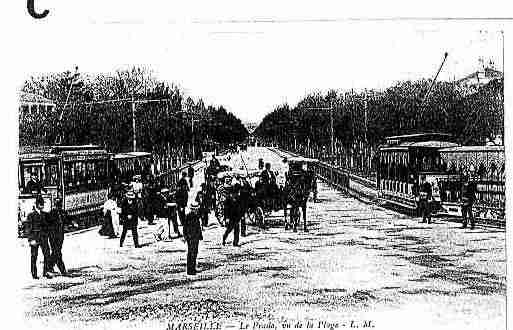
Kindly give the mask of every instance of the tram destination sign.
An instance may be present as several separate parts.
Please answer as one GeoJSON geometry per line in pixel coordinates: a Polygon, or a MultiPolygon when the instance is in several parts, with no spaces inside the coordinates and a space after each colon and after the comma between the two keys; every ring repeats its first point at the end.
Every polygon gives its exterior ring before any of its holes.
{"type": "Polygon", "coordinates": [[[102,189],[100,190],[92,191],[72,194],[65,196],[65,208],[67,211],[71,211],[82,208],[96,205],[104,203],[107,199],[108,189],[102,189]]]}

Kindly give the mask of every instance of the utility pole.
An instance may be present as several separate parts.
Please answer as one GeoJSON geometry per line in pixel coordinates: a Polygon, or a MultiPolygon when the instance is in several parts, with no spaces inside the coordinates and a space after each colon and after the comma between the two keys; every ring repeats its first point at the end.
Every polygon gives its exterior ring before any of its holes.
{"type": "MultiPolygon", "coordinates": [[[[505,61],[504,57],[505,53],[504,36],[504,30],[501,30],[502,38],[502,66],[503,70],[502,85],[502,103],[504,108],[505,94],[505,88],[504,90],[505,84],[505,61]]],[[[502,144],[504,147],[505,139],[505,128],[502,133],[502,144]]]]}
{"type": "Polygon", "coordinates": [[[331,146],[330,161],[333,162],[334,152],[334,136],[333,117],[333,108],[331,105],[331,101],[330,103],[330,108],[329,106],[330,116],[330,138],[331,146]]]}
{"type": "Polygon", "coordinates": [[[133,97],[132,98],[131,106],[132,110],[132,120],[133,138],[133,151],[136,152],[137,150],[136,131],[136,106],[133,97]]]}
{"type": "Polygon", "coordinates": [[[192,136],[191,141],[192,139],[192,158],[194,161],[195,157],[195,142],[194,125],[194,118],[195,117],[191,116],[191,132],[192,136]]]}

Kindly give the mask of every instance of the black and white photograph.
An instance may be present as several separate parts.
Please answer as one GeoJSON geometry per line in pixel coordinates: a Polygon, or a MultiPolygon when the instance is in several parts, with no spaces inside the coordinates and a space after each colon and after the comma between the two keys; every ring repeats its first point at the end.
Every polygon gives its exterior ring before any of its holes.
{"type": "Polygon", "coordinates": [[[405,7],[291,2],[286,4],[225,2],[108,1],[77,2],[30,0],[17,7],[18,30],[12,32],[14,55],[9,64],[13,104],[4,110],[12,118],[2,125],[14,155],[5,157],[9,199],[3,232],[13,243],[7,247],[7,286],[15,292],[12,315],[19,315],[21,329],[141,329],[186,330],[507,329],[507,220],[507,200],[510,166],[508,111],[512,104],[508,76],[512,19],[475,5],[443,8],[431,17],[430,6],[443,6],[441,1],[420,4],[416,11],[406,11],[405,7]]]}

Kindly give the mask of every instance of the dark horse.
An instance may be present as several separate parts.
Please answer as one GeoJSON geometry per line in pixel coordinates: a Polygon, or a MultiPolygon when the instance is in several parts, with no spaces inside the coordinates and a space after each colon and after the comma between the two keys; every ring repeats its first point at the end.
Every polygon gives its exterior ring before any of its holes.
{"type": "Polygon", "coordinates": [[[285,229],[292,227],[293,231],[296,232],[300,219],[299,211],[302,211],[304,227],[304,232],[308,231],[306,222],[307,214],[306,216],[307,203],[310,193],[313,189],[314,185],[313,181],[315,176],[312,172],[302,171],[300,172],[294,173],[289,176],[285,185],[282,190],[282,198],[284,213],[285,225],[285,229]],[[287,208],[290,204],[290,221],[287,221],[287,208]]]}

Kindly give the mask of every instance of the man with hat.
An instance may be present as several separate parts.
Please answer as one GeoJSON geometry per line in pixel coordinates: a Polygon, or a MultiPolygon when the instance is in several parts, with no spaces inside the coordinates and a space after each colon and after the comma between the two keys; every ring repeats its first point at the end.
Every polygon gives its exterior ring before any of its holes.
{"type": "Polygon", "coordinates": [[[38,279],[37,272],[37,260],[39,247],[41,248],[44,259],[44,265],[43,276],[48,278],[52,277],[48,274],[49,270],[50,258],[51,258],[50,253],[48,233],[48,214],[43,211],[44,205],[44,201],[42,197],[38,196],[32,212],[27,217],[24,228],[25,235],[28,239],[31,252],[31,274],[34,279],[38,279]]]}
{"type": "Polygon", "coordinates": [[[49,271],[53,271],[55,264],[57,266],[62,275],[66,275],[66,268],[62,258],[62,250],[64,238],[64,232],[65,226],[71,224],[70,218],[68,216],[66,212],[62,207],[62,199],[59,197],[54,200],[55,207],[50,211],[48,216],[49,222],[49,240],[51,251],[51,256],[49,264],[49,271]]]}
{"type": "Polygon", "coordinates": [[[196,196],[195,201],[199,206],[199,213],[201,218],[202,226],[205,227],[208,225],[209,207],[207,191],[207,187],[206,183],[202,183],[201,186],[201,190],[197,192],[196,196]]]}
{"type": "Polygon", "coordinates": [[[183,224],[183,228],[184,238],[187,244],[187,275],[196,275],[196,262],[198,251],[199,241],[203,239],[202,232],[201,223],[200,225],[199,205],[195,202],[190,205],[190,211],[187,215],[183,224]]]}
{"type": "Polygon", "coordinates": [[[190,165],[189,164],[187,172],[188,170],[189,183],[191,189],[193,186],[193,180],[195,173],[195,171],[192,165],[190,165]]]}
{"type": "Polygon", "coordinates": [[[473,215],[473,211],[472,209],[476,198],[475,194],[476,188],[474,182],[469,182],[468,177],[465,177],[464,180],[466,181],[463,186],[462,193],[462,209],[461,207],[462,213],[462,229],[467,228],[468,219],[466,218],[470,218],[470,228],[473,229],[475,228],[475,219],[473,215]]]}
{"type": "Polygon", "coordinates": [[[431,224],[431,213],[432,191],[432,187],[430,183],[426,179],[426,175],[421,175],[420,179],[418,199],[418,204],[419,210],[422,216],[422,223],[428,222],[426,223],[431,224]]]}
{"type": "Polygon", "coordinates": [[[224,203],[224,217],[228,220],[228,224],[225,232],[223,238],[222,244],[225,245],[228,236],[233,230],[234,234],[233,246],[239,246],[239,240],[240,224],[242,213],[240,202],[240,184],[233,184],[227,191],[227,197],[224,203]]]}
{"type": "Polygon", "coordinates": [[[137,198],[141,198],[142,196],[143,185],[141,181],[141,175],[134,175],[133,178],[133,180],[130,185],[132,190],[135,194],[137,198]]]}
{"type": "Polygon", "coordinates": [[[169,189],[165,188],[161,189],[161,193],[162,213],[163,217],[167,218],[168,228],[168,238],[171,239],[171,225],[172,223],[174,233],[179,237],[183,236],[182,235],[179,230],[179,227],[177,219],[177,204],[169,193],[169,189]]]}
{"type": "Polygon", "coordinates": [[[140,211],[136,200],[136,196],[133,191],[129,191],[126,195],[126,199],[122,201],[121,208],[121,212],[120,217],[123,227],[123,228],[120,240],[120,247],[122,247],[128,230],[131,230],[135,248],[139,248],[140,246],[138,240],[138,234],[137,230],[138,222],[138,218],[140,211]]]}
{"type": "Polygon", "coordinates": [[[188,201],[188,194],[190,189],[189,186],[187,178],[187,174],[184,170],[182,173],[182,178],[178,181],[177,186],[175,197],[176,197],[176,202],[178,209],[178,216],[182,224],[182,226],[185,219],[185,209],[187,205],[188,201]]]}
{"type": "Polygon", "coordinates": [[[276,177],[275,173],[271,170],[271,166],[270,162],[265,164],[265,169],[261,172],[260,177],[260,181],[263,186],[265,195],[264,198],[264,203],[267,209],[271,208],[272,200],[275,194],[276,189],[276,177]]]}

